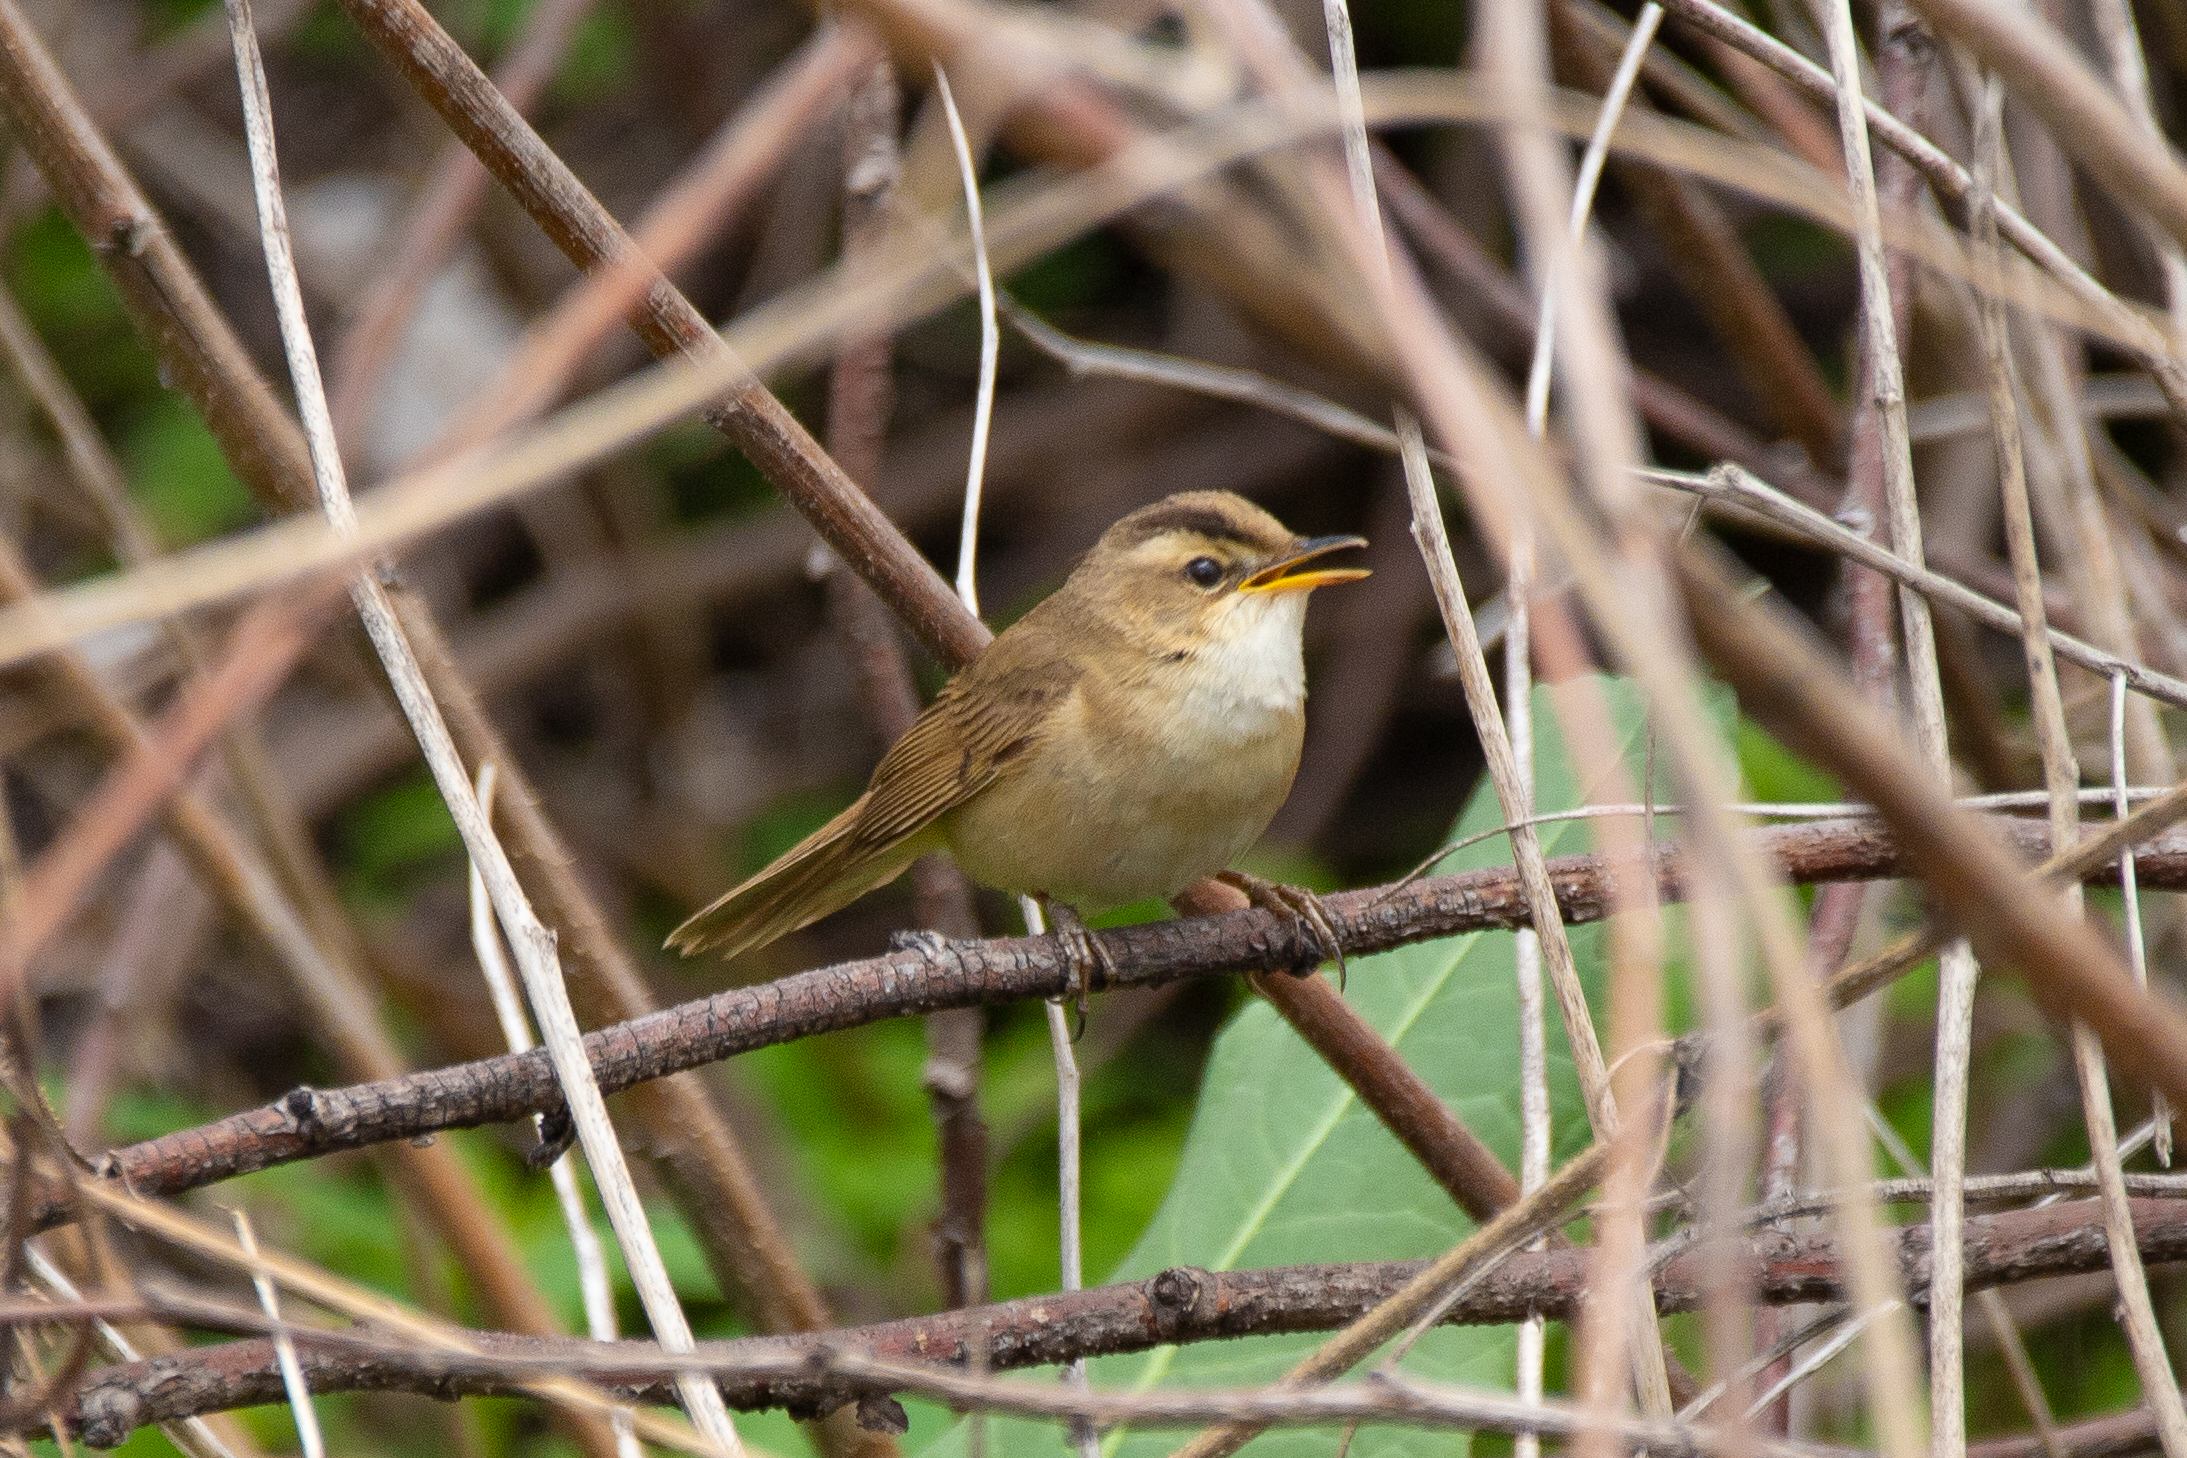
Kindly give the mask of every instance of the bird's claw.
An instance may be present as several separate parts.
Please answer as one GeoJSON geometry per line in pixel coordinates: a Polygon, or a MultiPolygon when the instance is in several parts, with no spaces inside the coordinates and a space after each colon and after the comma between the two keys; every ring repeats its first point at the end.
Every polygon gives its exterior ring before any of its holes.
{"type": "Polygon", "coordinates": [[[931,960],[938,960],[946,951],[949,945],[949,938],[939,932],[927,929],[901,929],[890,933],[889,948],[893,952],[916,951],[931,960]]]}
{"type": "Polygon", "coordinates": [[[1329,913],[1318,896],[1304,887],[1273,882],[1240,871],[1223,871],[1215,878],[1245,894],[1250,904],[1273,914],[1291,917],[1295,943],[1300,953],[1293,975],[1309,975],[1325,962],[1335,962],[1340,992],[1345,989],[1348,969],[1342,944],[1329,913]]]}
{"type": "Polygon", "coordinates": [[[1102,975],[1101,986],[1112,986],[1121,980],[1120,970],[1104,945],[1071,908],[1051,902],[1049,908],[1054,925],[1053,929],[1062,946],[1066,964],[1067,980],[1064,994],[1072,1000],[1076,1023],[1072,1036],[1074,1043],[1084,1033],[1089,995],[1095,986],[1093,975],[1097,969],[1102,975]]]}

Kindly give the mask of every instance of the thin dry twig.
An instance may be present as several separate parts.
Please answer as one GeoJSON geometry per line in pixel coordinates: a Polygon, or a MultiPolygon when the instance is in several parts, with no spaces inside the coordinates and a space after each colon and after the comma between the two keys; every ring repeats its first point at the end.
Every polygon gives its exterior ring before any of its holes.
{"type": "MultiPolygon", "coordinates": [[[[512,946],[575,1127],[647,1315],[664,1347],[688,1351],[693,1341],[582,1046],[582,1035],[562,977],[554,934],[539,921],[502,845],[486,818],[384,585],[370,572],[352,583],[352,597],[474,865],[478,866],[512,946]]],[[[270,98],[250,21],[249,0],[228,0],[264,245],[284,342],[324,510],[338,531],[354,532],[355,518],[291,254],[273,139],[270,98]]],[[[680,1384],[686,1410],[708,1440],[731,1455],[742,1451],[734,1427],[714,1387],[697,1379],[680,1384]]]]}
{"type": "MultiPolygon", "coordinates": [[[[1705,475],[1656,469],[1643,473],[1648,481],[1755,511],[1782,526],[1898,581],[1910,592],[1957,610],[1984,626],[2017,638],[2023,630],[2019,612],[1932,570],[1921,567],[1796,500],[1735,465],[1724,462],[1705,475]]],[[[2108,677],[2123,677],[2139,693],[2175,707],[2187,708],[2187,682],[2102,650],[2054,627],[2045,627],[2051,650],[2066,660],[2108,677]]]]}
{"type": "MultiPolygon", "coordinates": [[[[1602,110],[1582,158],[1573,189],[1569,230],[1574,246],[1583,241],[1589,213],[1609,151],[1611,139],[1663,16],[1661,4],[1646,0],[1603,97],[1602,110]]],[[[1525,408],[1529,429],[1538,436],[1545,432],[1554,352],[1556,293],[1545,289],[1537,317],[1534,350],[1527,377],[1525,408]]]]}
{"type": "Polygon", "coordinates": [[[273,1342],[282,1382],[297,1429],[299,1444],[305,1458],[325,1458],[325,1445],[312,1398],[298,1360],[295,1343],[281,1319],[276,1285],[262,1264],[252,1225],[246,1212],[239,1208],[231,1211],[240,1250],[249,1264],[252,1282],[266,1318],[274,1325],[273,1342]]]}
{"type": "Polygon", "coordinates": [[[987,253],[976,165],[945,71],[937,61],[934,74],[961,177],[978,292],[981,345],[955,585],[959,599],[973,616],[979,616],[976,582],[978,524],[999,353],[999,332],[996,319],[996,290],[987,253]]]}
{"type": "MultiPolygon", "coordinates": [[[[604,1249],[593,1227],[572,1161],[558,1158],[548,1170],[577,1267],[587,1332],[593,1341],[612,1342],[618,1335],[612,1284],[604,1249]]],[[[512,1053],[526,1052],[535,1044],[502,942],[483,874],[474,863],[467,867],[471,941],[505,1040],[512,1053]]],[[[617,1413],[611,1419],[620,1458],[642,1458],[628,1413],[617,1413]]],[[[489,762],[479,769],[476,791],[483,812],[491,818],[498,767],[489,762]]]]}
{"type": "Polygon", "coordinates": [[[1417,424],[1406,414],[1398,423],[1413,511],[1413,532],[1434,587],[1491,781],[1509,830],[1514,861],[1527,895],[1535,934],[1539,938],[1572,1045],[1574,1062],[1590,1121],[1600,1139],[1612,1138],[1619,1124],[1606,1067],[1568,939],[1558,913],[1539,838],[1531,820],[1531,798],[1519,774],[1511,737],[1499,712],[1493,682],[1451,550],[1417,424]]]}
{"type": "MultiPolygon", "coordinates": [[[[479,1352],[478,1336],[415,1310],[384,1295],[279,1252],[261,1251],[254,1260],[236,1243],[178,1211],[97,1182],[81,1185],[82,1198],[119,1222],[142,1233],[233,1270],[262,1272],[288,1291],[326,1309],[392,1334],[416,1350],[460,1355],[479,1352]]],[[[585,1381],[555,1373],[523,1378],[520,1390],[574,1411],[608,1416],[624,1407],[585,1381]]],[[[641,1410],[633,1418],[646,1440],[672,1449],[716,1458],[724,1451],[684,1425],[641,1410]]],[[[126,1419],[123,1431],[137,1423],[126,1419]]]]}

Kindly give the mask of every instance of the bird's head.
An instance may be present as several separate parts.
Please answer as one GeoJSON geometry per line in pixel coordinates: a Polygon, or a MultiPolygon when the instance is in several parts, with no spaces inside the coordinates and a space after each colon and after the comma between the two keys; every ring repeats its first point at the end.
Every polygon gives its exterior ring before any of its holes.
{"type": "Polygon", "coordinates": [[[1330,554],[1367,544],[1358,536],[1297,537],[1264,509],[1228,491],[1178,493],[1126,515],[1105,533],[1074,576],[1110,619],[1136,639],[1214,647],[1235,643],[1280,627],[1296,636],[1308,593],[1318,587],[1365,578],[1368,568],[1324,565],[1330,554]]]}

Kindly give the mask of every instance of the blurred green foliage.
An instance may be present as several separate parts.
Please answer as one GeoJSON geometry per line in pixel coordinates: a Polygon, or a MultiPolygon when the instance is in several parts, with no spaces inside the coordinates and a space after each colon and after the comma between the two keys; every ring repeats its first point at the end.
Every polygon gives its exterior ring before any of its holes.
{"type": "Polygon", "coordinates": [[[334,836],[340,850],[342,888],[346,897],[359,906],[388,907],[400,901],[417,875],[428,874],[461,856],[462,844],[452,818],[429,773],[421,766],[345,807],[335,821],[334,836]]]}
{"type": "Polygon", "coordinates": [[[17,229],[9,241],[5,262],[8,285],[52,350],[60,367],[115,447],[133,491],[161,539],[178,547],[256,520],[257,509],[244,486],[228,470],[217,443],[193,408],[178,394],[164,388],[152,359],[135,336],[120,298],[78,233],[50,208],[17,229]]]}
{"type": "Polygon", "coordinates": [[[1840,800],[1840,790],[1834,779],[1797,757],[1765,729],[1743,715],[1736,720],[1733,730],[1733,744],[1742,778],[1756,800],[1765,803],[1831,803],[1840,800]]]}

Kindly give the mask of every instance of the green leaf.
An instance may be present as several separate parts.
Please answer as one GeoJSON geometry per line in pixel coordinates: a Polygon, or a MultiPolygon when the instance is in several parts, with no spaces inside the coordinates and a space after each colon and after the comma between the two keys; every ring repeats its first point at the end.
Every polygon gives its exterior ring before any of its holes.
{"type": "MultiPolygon", "coordinates": [[[[1139,1280],[1178,1264],[1220,1270],[1302,1263],[1432,1257],[1459,1242],[1472,1225],[1379,1121],[1264,1002],[1249,1004],[1218,1037],[1180,1166],[1160,1212],[1111,1281],[1139,1280]]],[[[1517,1006],[1513,936],[1499,932],[1447,938],[1352,961],[1347,999],[1495,1152],[1515,1168],[1519,1143],[1517,1006]]],[[[1273,1380],[1323,1339],[1311,1334],[1203,1343],[1096,1361],[1090,1375],[1097,1388],[1253,1385],[1273,1380]]],[[[1406,1358],[1407,1369],[1438,1379],[1505,1388],[1512,1382],[1514,1339],[1510,1328],[1444,1328],[1428,1334],[1406,1358]]],[[[1543,810],[1571,808],[1585,799],[1563,745],[1550,693],[1535,701],[1537,796],[1543,810]]],[[[1588,1131],[1551,1000],[1551,1086],[1559,1154],[1584,1144],[1588,1131]]],[[[1639,693],[1624,681],[1598,680],[1629,773],[1628,793],[1637,787],[1646,756],[1639,693]]],[[[1368,1428],[1352,1443],[1352,1458],[1389,1458],[1453,1452],[1450,1434],[1368,1428]]],[[[997,1420],[990,1426],[990,1455],[1051,1455],[1061,1440],[1055,1427],[997,1420]]],[[[1327,1432],[1272,1432],[1254,1445],[1265,1458],[1325,1458],[1332,1441],[1327,1432]]],[[[1108,1435],[1106,1451],[1128,1458],[1153,1458],[1176,1447],[1178,1434],[1125,1432],[1108,1435]]],[[[1572,931],[1573,950],[1593,996],[1602,962],[1600,928],[1579,926],[1572,931]]],[[[1502,825],[1501,813],[1485,784],[1460,818],[1454,839],[1502,825]]],[[[1445,865],[1453,869],[1509,864],[1508,840],[1499,836],[1459,851],[1445,865]]],[[[1540,838],[1551,855],[1581,851],[1591,840],[1585,821],[1543,825],[1540,838]]],[[[961,1426],[928,1450],[942,1458],[962,1445],[961,1426]]]]}

